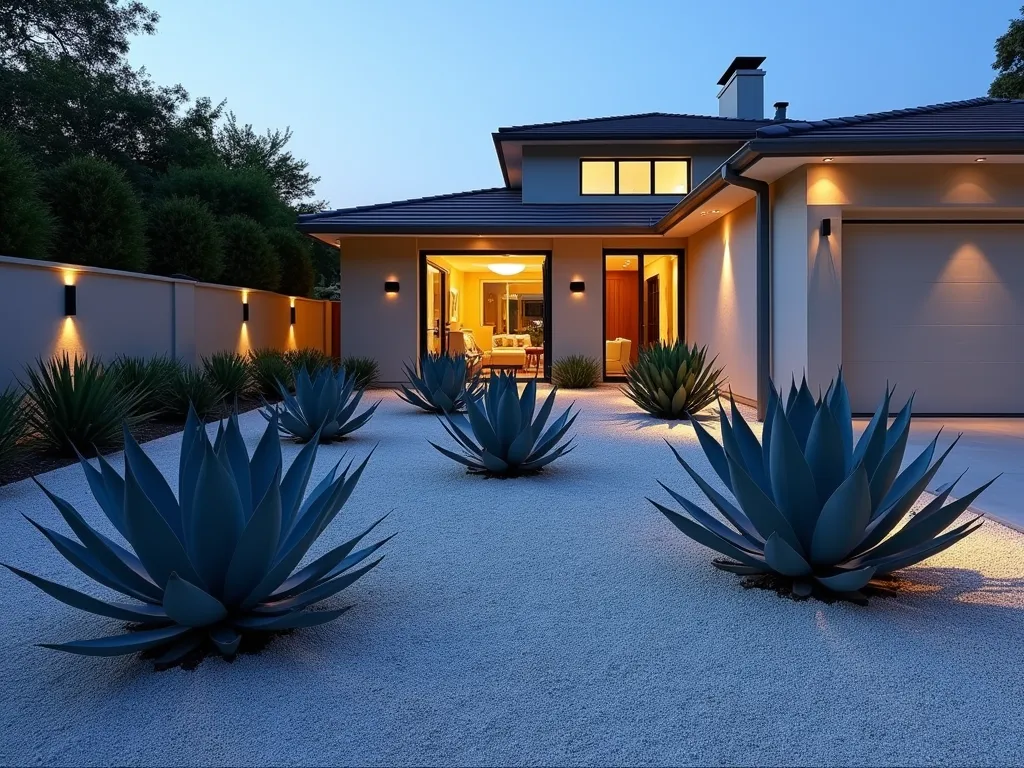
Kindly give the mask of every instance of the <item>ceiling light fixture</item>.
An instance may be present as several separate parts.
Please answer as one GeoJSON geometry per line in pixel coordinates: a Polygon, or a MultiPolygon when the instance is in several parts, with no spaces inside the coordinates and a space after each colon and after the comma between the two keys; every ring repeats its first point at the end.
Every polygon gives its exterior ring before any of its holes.
{"type": "Polygon", "coordinates": [[[830,157],[825,157],[824,159],[823,157],[823,162],[828,163],[829,163],[833,162],[834,158],[830,157]]]}
{"type": "Polygon", "coordinates": [[[983,157],[980,157],[976,158],[975,162],[985,162],[987,158],[983,157]]]}
{"type": "Polygon", "coordinates": [[[512,276],[521,273],[526,269],[526,265],[519,263],[507,262],[503,261],[498,263],[488,265],[489,270],[497,274],[504,276],[512,276]]]}

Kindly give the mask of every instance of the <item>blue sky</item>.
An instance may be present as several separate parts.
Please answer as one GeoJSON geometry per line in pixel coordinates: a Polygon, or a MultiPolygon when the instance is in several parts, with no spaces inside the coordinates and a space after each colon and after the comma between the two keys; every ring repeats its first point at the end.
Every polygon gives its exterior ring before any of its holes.
{"type": "Polygon", "coordinates": [[[498,126],[653,111],[717,114],[717,80],[734,55],[764,55],[766,103],[789,100],[791,116],[817,119],[983,96],[992,77],[993,44],[1024,0],[750,1],[634,0],[613,3],[600,0],[406,0],[399,2],[373,0],[147,0],[162,15],[157,36],[136,39],[130,60],[147,68],[159,84],[182,83],[192,95],[228,99],[228,107],[259,130],[290,125],[295,133],[291,147],[321,178],[318,195],[339,207],[496,186],[502,182],[490,135],[498,126]]]}

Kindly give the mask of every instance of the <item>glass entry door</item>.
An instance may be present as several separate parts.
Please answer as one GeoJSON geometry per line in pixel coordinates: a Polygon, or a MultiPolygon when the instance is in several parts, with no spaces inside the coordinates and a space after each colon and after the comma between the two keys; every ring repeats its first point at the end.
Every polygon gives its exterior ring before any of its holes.
{"type": "Polygon", "coordinates": [[[426,302],[424,315],[426,324],[425,329],[426,347],[428,352],[436,354],[446,354],[448,350],[447,318],[448,314],[448,292],[447,288],[448,274],[445,270],[428,261],[426,267],[426,302]]]}

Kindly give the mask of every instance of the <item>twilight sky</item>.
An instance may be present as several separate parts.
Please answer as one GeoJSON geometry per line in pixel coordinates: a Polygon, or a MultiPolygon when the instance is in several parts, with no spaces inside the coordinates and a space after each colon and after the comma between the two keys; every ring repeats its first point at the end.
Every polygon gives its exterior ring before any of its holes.
{"type": "Polygon", "coordinates": [[[791,117],[815,119],[914,106],[984,95],[992,78],[993,44],[1024,0],[730,0],[724,3],[683,0],[250,0],[146,0],[162,16],[156,36],[136,40],[130,61],[145,66],[159,84],[182,83],[192,95],[228,99],[228,107],[257,129],[292,126],[292,150],[322,177],[317,194],[336,208],[502,185],[490,133],[500,126],[654,111],[717,114],[717,79],[735,55],[766,55],[765,103],[789,100],[791,117]]]}

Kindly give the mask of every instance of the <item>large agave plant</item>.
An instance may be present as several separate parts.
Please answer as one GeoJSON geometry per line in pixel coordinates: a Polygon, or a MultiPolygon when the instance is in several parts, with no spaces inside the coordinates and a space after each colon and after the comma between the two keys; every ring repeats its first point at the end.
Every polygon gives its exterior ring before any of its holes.
{"type": "Polygon", "coordinates": [[[636,364],[626,368],[627,382],[622,391],[642,409],[659,418],[672,420],[687,419],[715,401],[718,395],[723,369],[714,367],[716,358],[707,362],[707,347],[688,347],[685,342],[677,341],[672,344],[660,342],[641,349],[636,364]]]}
{"type": "Polygon", "coordinates": [[[784,404],[772,388],[760,444],[735,405],[731,402],[731,422],[721,413],[722,443],[718,444],[696,420],[692,423],[707,459],[736,502],[716,490],[672,447],[678,461],[729,525],[662,484],[685,511],[685,515],[650,500],[684,534],[729,558],[713,562],[719,568],[743,575],[771,574],[791,581],[793,595],[805,598],[817,589],[863,603],[863,590],[878,576],[912,565],[955,544],[982,525],[976,518],[943,533],[989,484],[946,504],[952,485],[939,490],[934,498],[897,530],[950,451],[956,440],[932,463],[939,435],[900,473],[910,427],[913,396],[889,425],[888,414],[892,392],[887,388],[884,398],[859,440],[854,444],[849,398],[840,370],[839,378],[816,403],[804,381],[798,390],[794,384],[784,404]]]}
{"type": "Polygon", "coordinates": [[[571,414],[571,405],[544,431],[555,401],[557,388],[553,388],[535,416],[537,379],[528,380],[520,397],[515,374],[491,373],[484,396],[466,401],[467,415],[443,413],[442,424],[450,436],[457,441],[463,450],[461,455],[431,443],[442,454],[468,467],[470,472],[501,476],[515,476],[537,471],[574,449],[574,437],[558,445],[579,414],[571,414]]]}
{"type": "Polygon", "coordinates": [[[260,411],[266,419],[277,421],[281,434],[294,438],[300,442],[307,442],[315,438],[324,443],[340,440],[361,427],[371,418],[381,401],[378,401],[359,415],[354,415],[364,393],[363,389],[357,387],[355,379],[340,368],[336,373],[329,369],[320,369],[313,380],[305,367],[294,368],[295,394],[291,394],[284,383],[279,383],[279,393],[283,402],[278,406],[269,405],[260,411]]]}
{"type": "Polygon", "coordinates": [[[199,418],[192,412],[185,427],[179,465],[177,498],[158,469],[125,429],[125,472],[123,478],[100,456],[98,469],[82,458],[81,465],[96,502],[131,549],[126,548],[91,527],[69,502],[42,488],[77,537],[77,541],[30,520],[69,562],[99,584],[130,598],[132,602],[109,602],[8,565],[9,569],[58,600],[88,612],[138,625],[140,630],[109,637],[44,646],[89,656],[115,656],[156,649],[158,666],[171,665],[210,644],[227,658],[235,654],[244,634],[310,627],[337,619],[347,608],[313,611],[307,609],[347,587],[380,562],[381,557],[359,566],[388,539],[356,551],[358,542],[381,521],[293,573],[310,548],[343,507],[362,474],[369,456],[351,473],[351,463],[339,476],[337,464],[303,499],[316,457],[317,442],[305,446],[285,472],[275,423],[273,419],[250,458],[234,416],[211,443],[199,418]]]}
{"type": "Polygon", "coordinates": [[[420,368],[423,376],[418,375],[410,365],[406,364],[405,368],[409,383],[401,386],[399,397],[422,410],[434,413],[454,413],[464,410],[467,401],[479,397],[483,386],[478,375],[470,374],[466,358],[463,354],[452,356],[427,353],[421,360],[420,368]]]}

